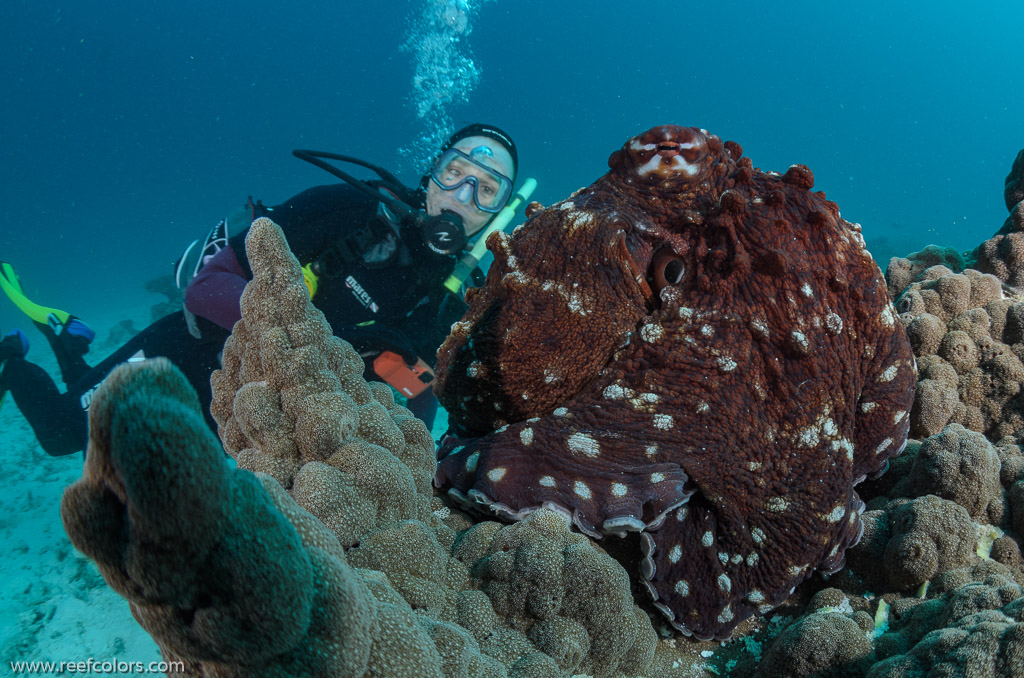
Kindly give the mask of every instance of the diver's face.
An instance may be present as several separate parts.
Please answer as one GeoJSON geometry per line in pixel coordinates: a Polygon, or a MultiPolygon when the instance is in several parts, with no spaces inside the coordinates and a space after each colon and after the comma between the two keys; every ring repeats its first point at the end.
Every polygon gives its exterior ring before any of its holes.
{"type": "MultiPolygon", "coordinates": [[[[438,216],[444,209],[458,214],[462,219],[466,236],[470,237],[479,232],[494,215],[479,209],[474,202],[472,185],[466,184],[453,190],[442,189],[433,181],[429,181],[427,187],[426,210],[429,215],[438,216]]],[[[453,147],[468,155],[472,154],[474,149],[483,146],[491,150],[491,156],[474,155],[474,159],[508,177],[512,176],[513,163],[511,156],[503,146],[489,137],[473,136],[460,140],[453,147]]],[[[488,180],[487,173],[467,162],[459,166],[459,170],[478,178],[482,185],[488,180]]]]}

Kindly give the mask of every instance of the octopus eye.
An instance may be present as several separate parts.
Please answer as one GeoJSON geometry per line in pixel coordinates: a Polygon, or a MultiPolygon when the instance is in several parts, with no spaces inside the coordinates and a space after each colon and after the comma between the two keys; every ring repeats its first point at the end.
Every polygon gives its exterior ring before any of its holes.
{"type": "Polygon", "coordinates": [[[653,257],[649,268],[648,277],[655,292],[659,292],[666,287],[680,284],[685,279],[687,272],[687,266],[683,259],[670,249],[660,249],[653,257]]]}

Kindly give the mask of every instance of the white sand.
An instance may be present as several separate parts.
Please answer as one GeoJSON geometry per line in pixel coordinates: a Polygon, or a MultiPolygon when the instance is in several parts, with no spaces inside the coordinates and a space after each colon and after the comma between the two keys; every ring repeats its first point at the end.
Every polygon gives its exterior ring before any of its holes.
{"type": "MultiPolygon", "coordinates": [[[[127,601],[107,586],[94,564],[74,549],[64,531],[58,509],[63,489],[81,476],[83,454],[55,458],[45,454],[8,393],[0,412],[0,448],[8,481],[0,494],[0,542],[5,546],[5,556],[0,559],[0,675],[58,675],[46,672],[14,673],[10,661],[113,660],[150,662],[162,659],[157,645],[132,617],[127,601]]],[[[56,375],[56,365],[44,338],[26,322],[23,328],[32,343],[28,358],[56,375]]],[[[97,344],[101,343],[118,317],[104,324],[88,318],[90,325],[97,330],[97,344]]],[[[136,327],[144,327],[148,308],[133,313],[136,327]]],[[[89,361],[96,362],[102,355],[88,355],[89,361]]]]}

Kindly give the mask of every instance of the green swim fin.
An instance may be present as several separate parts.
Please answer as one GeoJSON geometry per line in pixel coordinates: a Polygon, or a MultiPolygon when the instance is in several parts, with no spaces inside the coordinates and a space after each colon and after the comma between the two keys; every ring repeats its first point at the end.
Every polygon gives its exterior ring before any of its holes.
{"type": "Polygon", "coordinates": [[[33,302],[25,296],[18,277],[10,263],[0,261],[0,288],[17,307],[34,322],[44,326],[48,324],[48,319],[51,314],[63,325],[71,317],[69,313],[61,310],[42,306],[33,302]]]}

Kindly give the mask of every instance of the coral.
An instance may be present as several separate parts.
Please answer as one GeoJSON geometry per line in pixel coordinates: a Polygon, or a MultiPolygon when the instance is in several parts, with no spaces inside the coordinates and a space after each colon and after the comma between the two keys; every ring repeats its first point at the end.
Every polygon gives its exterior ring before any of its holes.
{"type": "Polygon", "coordinates": [[[922,250],[909,254],[905,258],[893,257],[889,262],[886,272],[887,287],[891,298],[896,299],[902,291],[913,282],[919,281],[923,272],[927,269],[936,266],[943,266],[954,273],[961,273],[966,267],[966,261],[963,255],[952,247],[944,247],[936,245],[929,245],[922,250]]]}
{"type": "Polygon", "coordinates": [[[968,269],[961,273],[954,273],[944,266],[934,266],[922,272],[919,280],[910,284],[894,302],[918,362],[919,378],[910,417],[911,435],[922,438],[937,434],[951,421],[985,434],[993,442],[1024,431],[1024,402],[1019,394],[1024,378],[1024,297],[1004,287],[995,276],[968,269]]]}
{"type": "Polygon", "coordinates": [[[927,495],[913,499],[901,498],[890,501],[883,508],[866,512],[863,517],[865,529],[861,542],[849,552],[849,565],[873,587],[889,591],[908,591],[944,572],[967,565],[971,562],[976,540],[974,524],[963,507],[933,495],[927,495]]]}
{"type": "Polygon", "coordinates": [[[556,658],[562,668],[573,673],[606,673],[610,670],[631,674],[640,672],[652,661],[656,636],[646,616],[633,603],[628,577],[619,564],[594,549],[589,539],[579,534],[570,532],[563,516],[543,509],[502,530],[494,523],[482,522],[460,536],[453,552],[455,556],[472,565],[471,574],[475,584],[490,597],[496,612],[514,628],[526,633],[538,648],[556,658]]]}
{"type": "Polygon", "coordinates": [[[1008,210],[1013,211],[1014,207],[1024,200],[1024,148],[1017,153],[1011,168],[1006,178],[1004,188],[1004,201],[1008,210]]]}
{"type": "Polygon", "coordinates": [[[1024,207],[1019,205],[1007,221],[1012,223],[1013,231],[998,234],[979,245],[975,252],[976,261],[975,266],[979,271],[994,274],[998,279],[1015,287],[1024,286],[1024,227],[1024,207]]]}
{"type": "Polygon", "coordinates": [[[361,362],[348,345],[332,337],[321,316],[309,303],[298,267],[276,225],[266,219],[255,221],[246,242],[255,277],[243,296],[242,318],[225,348],[223,368],[214,375],[214,410],[225,446],[239,464],[231,470],[198,413],[198,401],[179,373],[163,361],[122,368],[100,389],[93,404],[89,460],[85,477],[69,490],[62,511],[74,544],[97,561],[109,583],[131,601],[139,619],[170,657],[186,660],[189,676],[512,676],[557,676],[578,668],[596,676],[641,675],[652,661],[656,636],[648,617],[634,605],[623,568],[586,538],[572,533],[564,517],[544,510],[513,527],[487,523],[476,527],[432,496],[433,443],[424,425],[395,403],[389,388],[361,380],[361,362]]]}
{"type": "Polygon", "coordinates": [[[767,650],[755,676],[759,678],[772,678],[776,676],[789,676],[795,678],[845,678],[864,674],[874,659],[873,647],[867,635],[850,614],[835,610],[816,612],[804,616],[788,627],[775,639],[767,650]]]}
{"type": "Polygon", "coordinates": [[[228,467],[219,444],[206,427],[196,396],[183,375],[165,359],[119,366],[98,390],[90,411],[90,439],[84,477],[67,489],[60,508],[66,531],[76,547],[95,560],[109,585],[130,600],[135,617],[159,644],[167,658],[187,660],[192,675],[245,676],[313,675],[360,676],[377,667],[383,675],[442,676],[441,661],[427,633],[418,626],[408,605],[378,603],[346,560],[339,541],[321,524],[300,508],[274,480],[228,467]]]}
{"type": "Polygon", "coordinates": [[[1024,602],[1020,586],[998,575],[986,577],[985,582],[972,582],[912,608],[895,622],[890,632],[878,640],[877,650],[880,661],[868,673],[868,678],[898,678],[908,676],[1010,677],[1024,675],[1024,602]]]}
{"type": "Polygon", "coordinates": [[[914,497],[932,493],[962,506],[973,520],[996,525],[1002,523],[1004,508],[1000,479],[1001,461],[994,447],[983,435],[966,429],[958,424],[949,424],[939,434],[926,439],[915,457],[906,477],[892,489],[895,495],[914,497]]]}

